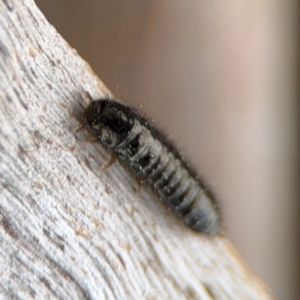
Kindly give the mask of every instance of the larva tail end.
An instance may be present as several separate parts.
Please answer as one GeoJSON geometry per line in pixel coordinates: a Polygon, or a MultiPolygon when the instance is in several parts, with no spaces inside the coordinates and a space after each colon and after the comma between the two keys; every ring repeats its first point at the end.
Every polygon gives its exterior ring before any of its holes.
{"type": "Polygon", "coordinates": [[[204,233],[210,235],[215,235],[219,233],[221,229],[219,217],[215,210],[212,208],[210,208],[210,211],[204,211],[202,207],[196,206],[198,207],[193,208],[189,214],[183,219],[184,224],[189,227],[195,231],[204,233]]]}

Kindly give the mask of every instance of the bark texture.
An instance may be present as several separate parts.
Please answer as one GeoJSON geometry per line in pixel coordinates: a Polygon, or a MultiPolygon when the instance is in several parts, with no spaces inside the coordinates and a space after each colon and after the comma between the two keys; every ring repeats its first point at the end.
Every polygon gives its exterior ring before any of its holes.
{"type": "Polygon", "coordinates": [[[95,75],[88,64],[79,57],[75,50],[70,47],[47,21],[32,0],[7,0],[0,2],[0,227],[0,299],[271,299],[264,287],[245,267],[226,238],[219,236],[213,238],[195,233],[185,227],[168,211],[159,202],[149,189],[139,187],[135,179],[118,162],[105,172],[101,167],[109,161],[109,155],[101,146],[86,142],[87,132],[76,132],[82,121],[82,112],[91,100],[111,94],[95,75]]]}

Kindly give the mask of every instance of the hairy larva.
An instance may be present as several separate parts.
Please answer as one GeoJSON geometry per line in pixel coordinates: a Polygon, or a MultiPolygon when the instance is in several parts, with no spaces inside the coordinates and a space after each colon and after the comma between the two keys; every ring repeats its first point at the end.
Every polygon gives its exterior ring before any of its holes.
{"type": "Polygon", "coordinates": [[[154,127],[152,123],[141,115],[133,108],[122,104],[112,99],[100,99],[91,102],[85,111],[85,121],[92,133],[96,135],[102,145],[108,149],[139,178],[149,184],[157,195],[172,209],[177,217],[183,220],[184,224],[196,231],[212,235],[219,233],[221,225],[219,210],[215,200],[212,194],[190,165],[185,161],[180,153],[161,131],[154,127]]]}

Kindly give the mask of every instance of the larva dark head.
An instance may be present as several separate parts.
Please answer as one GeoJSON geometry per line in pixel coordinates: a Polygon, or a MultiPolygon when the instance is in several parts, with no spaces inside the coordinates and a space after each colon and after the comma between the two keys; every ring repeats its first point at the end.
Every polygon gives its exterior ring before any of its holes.
{"type": "Polygon", "coordinates": [[[133,120],[128,117],[127,111],[127,107],[115,101],[106,99],[92,101],[85,111],[85,117],[86,123],[94,134],[96,134],[100,140],[105,146],[109,148],[113,148],[116,144],[122,141],[126,136],[133,126],[133,120]]]}

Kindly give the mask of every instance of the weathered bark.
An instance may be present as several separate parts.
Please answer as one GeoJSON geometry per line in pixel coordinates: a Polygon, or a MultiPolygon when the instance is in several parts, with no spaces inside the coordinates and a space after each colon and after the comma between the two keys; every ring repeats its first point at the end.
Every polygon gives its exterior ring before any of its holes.
{"type": "Polygon", "coordinates": [[[82,121],[82,113],[89,101],[110,93],[89,67],[49,24],[31,0],[9,0],[0,2],[0,83],[1,87],[0,124],[0,298],[11,299],[192,299],[271,299],[262,285],[245,267],[226,238],[219,236],[214,238],[195,233],[185,227],[164,208],[148,188],[138,189],[138,184],[118,162],[105,172],[102,167],[109,159],[109,155],[100,145],[90,144],[85,141],[87,133],[83,131],[75,132],[82,121]]]}

